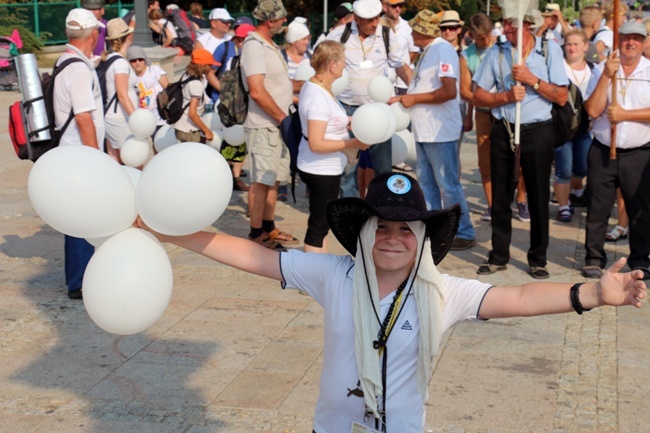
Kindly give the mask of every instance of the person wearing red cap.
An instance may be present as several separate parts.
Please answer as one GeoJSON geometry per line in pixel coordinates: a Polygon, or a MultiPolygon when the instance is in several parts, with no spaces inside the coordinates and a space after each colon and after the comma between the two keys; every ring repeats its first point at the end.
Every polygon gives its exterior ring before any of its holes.
{"type": "Polygon", "coordinates": [[[207,82],[206,75],[212,70],[213,66],[219,66],[209,51],[202,49],[195,49],[191,55],[191,62],[187,65],[185,74],[181,77],[181,81],[189,80],[183,87],[183,107],[187,107],[179,120],[174,125],[176,137],[180,142],[201,142],[212,141],[214,137],[212,132],[208,126],[202,121],[201,116],[205,109],[206,98],[205,89],[207,82]]]}

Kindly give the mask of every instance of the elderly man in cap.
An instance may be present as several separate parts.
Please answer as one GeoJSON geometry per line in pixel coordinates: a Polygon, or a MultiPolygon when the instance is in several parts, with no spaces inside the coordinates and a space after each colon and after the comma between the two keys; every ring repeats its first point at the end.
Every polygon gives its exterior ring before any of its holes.
{"type": "MultiPolygon", "coordinates": [[[[56,128],[60,130],[65,128],[59,146],[77,146],[84,145],[104,151],[104,133],[105,135],[103,104],[99,81],[91,57],[99,37],[99,30],[104,28],[104,24],[89,10],[79,8],[71,10],[66,18],[66,33],[68,40],[64,54],[58,59],[55,67],[64,67],[56,78],[54,86],[54,107],[56,128]]],[[[83,239],[65,235],[65,273],[69,299],[82,299],[82,280],[87,265],[94,251],[93,246],[83,239]]]]}
{"type": "MultiPolygon", "coordinates": [[[[383,10],[381,0],[358,0],[353,3],[354,21],[346,25],[335,28],[327,35],[327,39],[343,43],[345,47],[346,67],[349,77],[349,84],[339,97],[341,102],[349,115],[353,115],[357,108],[366,103],[373,102],[368,95],[368,84],[371,79],[377,76],[387,76],[390,68],[395,68],[396,73],[407,85],[410,81],[412,72],[403,55],[403,51],[394,32],[378,24],[383,10]]],[[[390,139],[385,142],[374,145],[369,149],[370,160],[376,174],[392,171],[391,144],[390,139]]],[[[341,184],[341,190],[342,196],[354,196],[358,194],[355,184],[355,169],[344,175],[341,184]]]]}
{"type": "Polygon", "coordinates": [[[205,49],[210,52],[213,53],[220,44],[230,39],[228,33],[234,20],[226,9],[222,8],[214,8],[209,15],[210,27],[210,31],[203,34],[196,39],[194,45],[194,49],[205,49]]]}
{"type": "Polygon", "coordinates": [[[586,251],[585,264],[582,275],[589,278],[597,278],[602,275],[607,259],[604,244],[608,221],[616,195],[616,188],[620,187],[629,218],[629,239],[630,253],[628,264],[630,268],[643,270],[645,280],[650,279],[650,171],[650,61],[643,56],[644,45],[647,35],[646,27],[641,22],[627,21],[619,30],[618,52],[611,53],[607,61],[594,68],[587,92],[589,96],[584,106],[593,120],[592,128],[593,142],[588,155],[588,171],[589,187],[587,191],[588,211],[586,229],[586,251]],[[611,104],[611,84],[613,79],[618,80],[617,104],[611,104]],[[610,148],[614,144],[616,148],[616,160],[610,160],[610,148]],[[616,138],[612,144],[611,123],[616,124],[616,138]]]}
{"type": "Polygon", "coordinates": [[[458,84],[459,80],[459,58],[453,46],[441,36],[439,25],[441,19],[429,10],[422,10],[409,23],[413,31],[412,35],[414,42],[423,52],[414,70],[413,76],[406,95],[394,97],[391,102],[401,102],[405,107],[410,109],[413,133],[415,137],[417,154],[417,164],[416,171],[425,196],[428,209],[438,210],[459,204],[462,212],[458,232],[450,247],[454,250],[463,250],[475,245],[475,233],[469,217],[469,210],[459,177],[460,162],[457,148],[462,126],[462,117],[458,108],[459,100],[458,84]]]}
{"type": "Polygon", "coordinates": [[[106,43],[105,39],[106,35],[106,25],[107,21],[103,17],[105,11],[104,6],[105,4],[103,0],[83,0],[81,5],[85,9],[91,11],[97,20],[103,24],[103,26],[99,27],[99,38],[97,43],[94,49],[92,54],[96,56],[100,56],[106,49],[106,43]]]}
{"type": "Polygon", "coordinates": [[[505,16],[503,28],[507,41],[501,44],[496,44],[490,49],[473,77],[476,87],[472,101],[474,106],[489,107],[496,120],[491,133],[491,172],[499,174],[492,177],[493,206],[492,211],[492,249],[486,262],[478,268],[478,274],[489,274],[506,269],[510,256],[509,250],[512,234],[512,211],[510,207],[521,166],[528,197],[531,217],[530,234],[530,247],[527,255],[531,276],[538,279],[549,278],[546,253],[549,242],[549,224],[550,174],[554,156],[553,140],[554,134],[551,111],[552,103],[566,104],[568,92],[566,87],[569,82],[565,69],[562,50],[555,41],[548,41],[548,54],[544,56],[541,39],[531,32],[532,27],[543,20],[539,11],[529,9],[521,22],[514,16],[505,16]],[[520,131],[520,146],[514,144],[516,102],[521,102],[520,131]],[[519,61],[517,54],[517,45],[521,45],[523,58],[519,61]],[[519,41],[517,27],[523,26],[523,38],[519,41]],[[495,85],[497,92],[489,93],[495,85]]]}
{"type": "Polygon", "coordinates": [[[249,238],[257,243],[274,250],[285,251],[285,244],[297,244],[298,240],[290,234],[284,232],[275,226],[274,218],[279,181],[289,179],[289,156],[281,137],[279,127],[280,123],[287,115],[293,100],[293,88],[287,72],[287,66],[282,56],[280,48],[273,41],[273,36],[282,32],[287,13],[281,0],[260,0],[252,14],[257,20],[257,25],[254,32],[249,33],[243,44],[240,64],[245,87],[249,92],[249,109],[244,123],[246,142],[249,147],[251,166],[251,184],[248,196],[250,219],[250,229],[249,238]]]}
{"type": "Polygon", "coordinates": [[[571,28],[561,11],[559,3],[547,3],[544,11],[542,14],[544,17],[544,21],[536,31],[536,35],[556,42],[561,45],[564,45],[564,36],[571,28]]]}

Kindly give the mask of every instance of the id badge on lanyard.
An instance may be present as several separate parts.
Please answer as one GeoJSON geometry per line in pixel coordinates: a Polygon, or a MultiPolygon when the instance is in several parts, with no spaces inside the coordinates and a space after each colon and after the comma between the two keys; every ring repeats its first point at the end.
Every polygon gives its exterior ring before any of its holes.
{"type": "Polygon", "coordinates": [[[381,433],[380,431],[367,426],[355,421],[353,421],[351,427],[351,433],[381,433]]]}

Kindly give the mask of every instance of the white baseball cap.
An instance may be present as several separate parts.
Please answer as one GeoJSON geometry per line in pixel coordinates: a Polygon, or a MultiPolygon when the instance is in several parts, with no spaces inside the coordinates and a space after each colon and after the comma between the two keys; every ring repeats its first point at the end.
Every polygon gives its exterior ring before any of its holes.
{"type": "Polygon", "coordinates": [[[216,8],[211,11],[209,16],[209,20],[210,20],[233,21],[235,21],[234,20],[227,10],[223,8],[216,8]]]}
{"type": "Polygon", "coordinates": [[[94,14],[89,10],[81,8],[76,8],[71,10],[68,14],[66,18],[66,28],[72,30],[80,30],[91,29],[99,26],[100,27],[106,27],[102,22],[97,20],[94,14]]]}
{"type": "Polygon", "coordinates": [[[379,16],[383,9],[382,4],[380,0],[356,0],[353,5],[353,11],[355,15],[361,18],[368,19],[374,18],[379,16]]]}

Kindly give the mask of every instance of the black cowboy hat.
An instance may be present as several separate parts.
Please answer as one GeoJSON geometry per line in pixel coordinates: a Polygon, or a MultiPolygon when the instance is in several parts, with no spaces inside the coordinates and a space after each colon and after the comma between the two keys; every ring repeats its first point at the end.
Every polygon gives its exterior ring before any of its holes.
{"type": "Polygon", "coordinates": [[[369,184],[366,199],[350,197],[337,199],[327,203],[326,212],[331,230],[341,244],[352,256],[356,256],[357,240],[362,226],[370,216],[377,216],[383,219],[393,221],[423,221],[426,226],[426,236],[430,238],[433,260],[436,265],[440,263],[449,250],[458,228],[461,211],[459,206],[455,205],[447,209],[432,211],[427,210],[424,195],[417,181],[408,175],[401,173],[389,172],[376,176],[369,184]]]}

